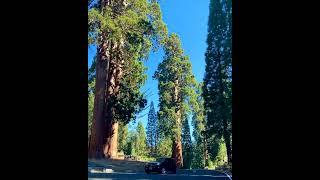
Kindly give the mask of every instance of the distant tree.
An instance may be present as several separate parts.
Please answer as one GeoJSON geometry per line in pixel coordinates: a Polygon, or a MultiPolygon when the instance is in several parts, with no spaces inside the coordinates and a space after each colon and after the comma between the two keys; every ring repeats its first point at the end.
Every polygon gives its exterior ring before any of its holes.
{"type": "Polygon", "coordinates": [[[119,152],[122,151],[124,152],[126,147],[126,145],[128,142],[128,125],[123,123],[119,123],[119,127],[118,140],[118,148],[119,146],[118,150],[119,152]]]}
{"type": "Polygon", "coordinates": [[[200,143],[200,144],[196,142],[193,142],[193,156],[191,164],[191,168],[194,169],[200,169],[204,168],[204,158],[203,153],[204,155],[203,149],[204,151],[203,147],[203,143],[200,143]]]}
{"type": "Polygon", "coordinates": [[[91,132],[92,121],[93,113],[93,109],[94,99],[94,95],[91,91],[88,95],[88,143],[90,138],[91,132]]]}
{"type": "Polygon", "coordinates": [[[190,130],[188,119],[189,118],[185,118],[184,122],[183,120],[182,134],[182,138],[183,156],[183,163],[184,161],[183,167],[187,169],[190,169],[190,167],[192,159],[192,143],[191,139],[190,130]]]}
{"type": "Polygon", "coordinates": [[[202,89],[203,83],[198,83],[196,89],[196,94],[197,108],[194,108],[193,112],[192,123],[194,129],[193,132],[193,136],[195,141],[193,144],[193,153],[192,168],[202,168],[206,167],[204,157],[205,154],[204,137],[202,132],[205,130],[206,123],[204,113],[204,102],[202,94],[202,89]]]}
{"type": "Polygon", "coordinates": [[[145,156],[146,154],[146,146],[147,148],[146,141],[146,134],[145,130],[141,121],[139,121],[137,127],[136,132],[137,136],[135,144],[135,152],[137,156],[145,156]]]}
{"type": "Polygon", "coordinates": [[[95,61],[96,60],[94,60],[91,66],[88,71],[88,143],[89,143],[91,132],[92,123],[93,119],[93,115],[94,101],[94,95],[95,77],[95,64],[94,66],[95,61]]]}
{"type": "Polygon", "coordinates": [[[92,62],[92,63],[88,70],[88,90],[89,92],[93,92],[94,93],[95,84],[96,76],[96,67],[95,69],[96,63],[96,57],[98,56],[94,56],[92,62]]]}
{"type": "Polygon", "coordinates": [[[150,107],[150,109],[148,114],[147,131],[147,144],[150,150],[150,151],[152,155],[155,151],[156,143],[157,119],[154,107],[153,101],[152,100],[150,107]]]}
{"type": "Polygon", "coordinates": [[[202,133],[201,132],[205,130],[206,123],[204,115],[204,102],[202,94],[202,89],[203,83],[198,83],[196,87],[196,93],[195,97],[197,102],[198,108],[193,110],[192,124],[194,128],[193,135],[195,141],[198,145],[202,143],[203,139],[202,133]]]}
{"type": "Polygon", "coordinates": [[[155,116],[155,121],[156,119],[155,126],[155,147],[154,152],[156,155],[158,151],[157,150],[159,142],[160,134],[159,126],[158,113],[156,113],[155,116]]]}
{"type": "Polygon", "coordinates": [[[124,154],[127,155],[133,155],[133,144],[131,140],[132,139],[128,140],[128,141],[125,146],[124,150],[124,154]]]}
{"type": "Polygon", "coordinates": [[[157,145],[157,155],[160,157],[171,157],[172,153],[172,141],[171,137],[161,137],[163,138],[159,139],[159,143],[157,145]]]}
{"type": "Polygon", "coordinates": [[[131,130],[133,131],[129,131],[128,136],[128,142],[126,144],[124,152],[125,155],[136,155],[136,148],[135,150],[137,143],[137,138],[138,138],[137,134],[135,130],[131,130]]]}

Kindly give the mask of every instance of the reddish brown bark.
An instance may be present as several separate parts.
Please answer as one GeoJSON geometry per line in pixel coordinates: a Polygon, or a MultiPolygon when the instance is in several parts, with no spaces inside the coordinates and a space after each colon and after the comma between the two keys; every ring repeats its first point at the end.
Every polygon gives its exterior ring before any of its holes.
{"type": "MultiPolygon", "coordinates": [[[[117,42],[112,42],[103,38],[108,36],[106,34],[101,34],[101,39],[102,44],[99,46],[97,58],[96,73],[96,87],[93,122],[89,144],[89,151],[88,149],[89,158],[101,158],[104,156],[108,158],[116,157],[117,153],[118,124],[116,119],[115,119],[113,106],[110,102],[110,97],[116,97],[119,93],[120,85],[120,81],[122,76],[123,52],[122,53],[123,45],[123,41],[117,42]]],[[[120,6],[123,7],[127,6],[126,0],[112,3],[110,0],[101,0],[101,10],[107,6],[114,6],[113,8],[121,10],[120,6]]]]}
{"type": "Polygon", "coordinates": [[[181,113],[181,106],[180,108],[181,102],[180,103],[181,99],[180,94],[179,81],[177,80],[175,81],[174,94],[174,101],[177,107],[176,112],[176,116],[177,118],[175,120],[176,127],[179,129],[178,132],[177,131],[174,138],[173,136],[172,154],[172,158],[174,158],[176,162],[177,167],[180,168],[183,166],[183,162],[182,147],[181,137],[181,133],[177,133],[181,130],[181,118],[182,120],[181,113]]]}
{"type": "MultiPolygon", "coordinates": [[[[101,58],[101,54],[98,54],[96,64],[96,74],[95,95],[94,106],[93,119],[89,144],[88,155],[89,158],[94,158],[98,159],[103,157],[103,148],[104,140],[103,142],[104,132],[104,119],[105,97],[105,92],[106,86],[105,82],[106,78],[106,61],[105,61],[101,58]]],[[[97,50],[100,51],[101,53],[101,48],[97,50]]]]}
{"type": "Polygon", "coordinates": [[[183,165],[182,147],[181,138],[178,138],[174,140],[173,143],[173,149],[172,158],[174,158],[176,162],[176,166],[179,168],[181,168],[183,165]]]}
{"type": "Polygon", "coordinates": [[[112,124],[112,133],[109,135],[108,140],[105,146],[104,152],[106,157],[109,158],[114,159],[112,158],[117,158],[118,142],[118,122],[116,122],[112,124]]]}
{"type": "MultiPolygon", "coordinates": [[[[110,46],[110,42],[105,39],[106,34],[101,34],[100,39],[100,43],[97,50],[96,71],[95,97],[94,104],[93,116],[93,120],[92,124],[88,150],[88,157],[91,158],[99,159],[104,157],[103,149],[105,142],[106,131],[105,130],[105,111],[107,98],[105,93],[106,91],[108,75],[109,68],[110,52],[109,54],[110,46]]],[[[100,4],[102,12],[104,7],[109,6],[110,2],[107,0],[101,0],[100,4]]]]}
{"type": "MultiPolygon", "coordinates": [[[[113,43],[111,46],[112,55],[112,59],[110,62],[110,72],[109,76],[108,83],[107,97],[116,97],[119,95],[120,91],[120,83],[122,75],[122,65],[124,62],[122,56],[123,56],[122,52],[123,44],[120,40],[120,43],[113,43]]],[[[111,104],[110,103],[107,107],[106,112],[106,141],[104,149],[104,153],[107,158],[115,158],[117,157],[118,145],[118,123],[116,119],[115,118],[115,111],[111,104]]]]}

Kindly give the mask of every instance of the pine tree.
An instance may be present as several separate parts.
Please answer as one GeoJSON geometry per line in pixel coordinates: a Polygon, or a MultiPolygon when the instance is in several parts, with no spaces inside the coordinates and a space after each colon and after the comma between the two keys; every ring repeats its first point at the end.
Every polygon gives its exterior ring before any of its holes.
{"type": "Polygon", "coordinates": [[[153,154],[154,154],[156,145],[156,132],[157,128],[156,115],[153,102],[152,100],[150,107],[150,109],[148,114],[147,131],[147,144],[150,149],[150,153],[153,154]]]}
{"type": "Polygon", "coordinates": [[[94,94],[91,92],[89,92],[88,97],[88,143],[90,138],[91,132],[92,122],[93,110],[94,98],[94,94]]]}
{"type": "Polygon", "coordinates": [[[183,120],[182,134],[182,138],[183,156],[184,168],[189,169],[190,169],[190,167],[192,159],[192,143],[191,139],[190,130],[188,119],[189,118],[185,118],[184,122],[183,120]]]}
{"type": "Polygon", "coordinates": [[[147,146],[146,141],[146,133],[142,123],[140,122],[142,121],[139,121],[137,127],[136,131],[137,133],[136,143],[135,145],[136,155],[142,157],[140,156],[145,156],[146,154],[146,150],[147,146]]]}
{"type": "Polygon", "coordinates": [[[228,161],[227,160],[226,146],[224,141],[223,138],[212,137],[208,139],[208,144],[210,144],[212,145],[208,147],[208,153],[212,162],[214,166],[219,166],[224,165],[224,163],[228,161]]]}
{"type": "Polygon", "coordinates": [[[193,142],[193,156],[191,164],[191,168],[194,169],[201,169],[205,167],[204,164],[205,164],[204,162],[204,158],[203,153],[204,155],[203,148],[203,143],[193,142]]]}
{"type": "Polygon", "coordinates": [[[146,59],[151,49],[156,47],[161,43],[167,32],[166,27],[162,21],[160,7],[156,1],[138,0],[100,0],[96,1],[89,1],[89,11],[88,18],[89,26],[88,43],[97,45],[97,55],[95,63],[96,80],[95,87],[94,111],[88,153],[90,158],[112,157],[116,156],[117,150],[118,122],[122,122],[126,123],[135,118],[135,114],[145,106],[146,102],[143,96],[140,92],[140,88],[146,80],[145,71],[143,60],[146,59]]]}
{"type": "Polygon", "coordinates": [[[89,69],[88,72],[88,144],[89,146],[89,142],[91,134],[91,130],[93,118],[93,114],[94,100],[94,95],[95,77],[95,68],[94,62],[89,69]]]}
{"type": "Polygon", "coordinates": [[[128,142],[128,125],[123,123],[119,123],[119,127],[118,142],[118,146],[119,146],[118,150],[119,152],[122,151],[124,152],[126,147],[126,145],[128,142]]]}
{"type": "Polygon", "coordinates": [[[160,157],[170,157],[172,154],[172,138],[170,137],[162,137],[157,145],[157,155],[160,157]]]}
{"type": "Polygon", "coordinates": [[[135,155],[135,147],[137,139],[137,135],[136,131],[132,130],[133,131],[129,131],[128,136],[128,140],[125,146],[124,150],[124,154],[127,155],[135,155]]]}
{"type": "Polygon", "coordinates": [[[231,104],[232,104],[231,99],[232,94],[231,89],[231,74],[232,70],[231,43],[231,0],[210,0],[210,10],[208,26],[208,30],[207,43],[208,45],[206,53],[206,71],[204,79],[203,94],[204,98],[205,112],[207,119],[207,128],[210,128],[209,133],[219,139],[223,138],[225,139],[228,158],[228,162],[232,163],[231,130],[232,111],[231,104]]]}
{"type": "Polygon", "coordinates": [[[154,148],[154,154],[157,154],[158,151],[157,150],[159,142],[159,136],[160,138],[159,130],[158,115],[159,114],[155,113],[155,117],[154,130],[155,134],[154,132],[154,143],[155,141],[154,148]]]}
{"type": "Polygon", "coordinates": [[[196,94],[197,108],[194,108],[192,120],[192,124],[194,128],[193,132],[193,136],[195,140],[193,148],[195,146],[193,156],[192,168],[204,168],[206,165],[205,158],[205,154],[207,150],[205,146],[204,145],[204,137],[202,132],[205,130],[206,123],[204,115],[204,102],[202,94],[202,91],[203,83],[198,83],[196,89],[196,94]]]}
{"type": "Polygon", "coordinates": [[[190,109],[188,104],[194,93],[193,89],[195,84],[195,80],[191,70],[191,64],[187,56],[184,55],[181,46],[180,40],[176,34],[171,34],[168,38],[164,47],[165,54],[163,62],[160,63],[154,77],[159,80],[158,88],[159,90],[159,107],[160,109],[158,114],[159,120],[159,125],[161,136],[170,137],[172,140],[172,157],[176,159],[177,167],[183,167],[183,161],[182,148],[181,137],[182,121],[187,115],[191,109],[190,109]]]}

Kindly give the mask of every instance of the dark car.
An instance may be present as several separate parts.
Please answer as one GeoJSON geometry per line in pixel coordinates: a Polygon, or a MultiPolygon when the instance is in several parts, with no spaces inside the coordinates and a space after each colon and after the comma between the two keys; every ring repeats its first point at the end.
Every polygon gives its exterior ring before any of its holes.
{"type": "Polygon", "coordinates": [[[168,172],[174,173],[175,175],[176,171],[176,163],[174,159],[172,158],[160,158],[155,162],[150,162],[145,165],[145,171],[148,175],[151,172],[155,172],[164,174],[168,172]]]}

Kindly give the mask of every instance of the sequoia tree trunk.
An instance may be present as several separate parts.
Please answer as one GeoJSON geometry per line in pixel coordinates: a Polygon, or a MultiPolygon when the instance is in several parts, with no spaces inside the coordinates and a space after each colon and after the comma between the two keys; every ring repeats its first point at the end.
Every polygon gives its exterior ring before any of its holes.
{"type": "MultiPolygon", "coordinates": [[[[177,133],[176,131],[174,138],[173,136],[173,143],[172,158],[174,158],[176,162],[176,166],[179,168],[183,167],[183,159],[182,150],[181,133],[177,133]]],[[[181,132],[181,120],[182,116],[180,108],[181,99],[180,95],[179,82],[178,80],[175,81],[174,94],[174,101],[177,106],[176,113],[176,117],[175,122],[177,129],[178,127],[178,132],[181,132]]]]}
{"type": "MultiPolygon", "coordinates": [[[[98,159],[103,158],[104,133],[104,120],[105,98],[105,92],[106,86],[105,82],[106,78],[106,61],[105,61],[101,58],[101,54],[97,54],[96,67],[96,73],[95,94],[94,106],[93,115],[93,120],[91,130],[91,134],[89,142],[88,155],[89,158],[93,158],[98,159]]],[[[98,52],[101,52],[101,46],[98,50],[98,52]]]]}
{"type": "MultiPolygon", "coordinates": [[[[107,97],[111,97],[115,98],[119,95],[120,91],[120,84],[122,76],[122,69],[124,61],[123,58],[123,54],[122,50],[123,46],[123,41],[117,42],[119,43],[114,42],[111,47],[112,53],[112,58],[110,66],[111,70],[110,71],[108,83],[107,97]]],[[[107,158],[115,158],[117,157],[118,145],[118,123],[116,118],[115,120],[115,110],[112,104],[108,104],[107,106],[106,113],[106,140],[104,152],[107,158]]]]}
{"type": "MultiPolygon", "coordinates": [[[[106,133],[105,140],[106,138],[104,149],[104,153],[106,157],[107,158],[111,158],[112,153],[111,150],[112,145],[111,147],[112,142],[111,142],[113,134],[114,134],[113,126],[114,112],[112,106],[113,106],[110,101],[108,101],[105,110],[105,129],[106,133]]],[[[115,66],[115,62],[114,57],[112,52],[112,54],[110,64],[110,70],[108,75],[109,77],[107,81],[108,83],[108,87],[106,93],[106,97],[109,99],[114,98],[115,78],[115,73],[116,71],[115,66]]],[[[114,50],[114,43],[112,46],[112,50],[114,50]]]]}
{"type": "MultiPolygon", "coordinates": [[[[96,70],[96,88],[94,108],[94,112],[92,128],[91,135],[89,143],[89,149],[88,153],[90,158],[101,158],[105,156],[108,158],[114,158],[117,154],[117,148],[118,124],[114,114],[115,112],[113,105],[110,100],[115,97],[119,94],[120,85],[120,81],[122,74],[122,70],[123,56],[122,51],[123,45],[123,41],[117,42],[111,42],[104,38],[108,35],[103,33],[101,36],[101,44],[98,50],[96,70]]],[[[126,0],[118,1],[104,0],[100,0],[100,7],[103,13],[104,8],[108,6],[112,6],[115,10],[120,11],[127,6],[126,0]]]]}
{"type": "Polygon", "coordinates": [[[110,149],[109,154],[110,158],[117,158],[118,146],[118,122],[116,122],[112,124],[112,133],[113,131],[111,138],[110,145],[110,149]]]}
{"type": "Polygon", "coordinates": [[[177,168],[181,168],[183,165],[182,147],[181,138],[177,137],[177,138],[173,140],[173,149],[172,158],[174,158],[175,159],[177,168]]]}
{"type": "MultiPolygon", "coordinates": [[[[106,94],[106,90],[108,85],[107,82],[109,70],[110,52],[109,53],[110,47],[110,42],[106,38],[106,34],[102,33],[99,37],[100,43],[97,50],[96,71],[95,95],[93,114],[93,120],[91,129],[91,133],[89,141],[88,154],[89,158],[99,159],[104,157],[104,146],[106,139],[105,140],[106,133],[105,126],[106,128],[105,117],[105,111],[107,99],[106,94]]],[[[100,7],[101,13],[104,8],[110,5],[110,0],[100,0],[100,7]]]]}

